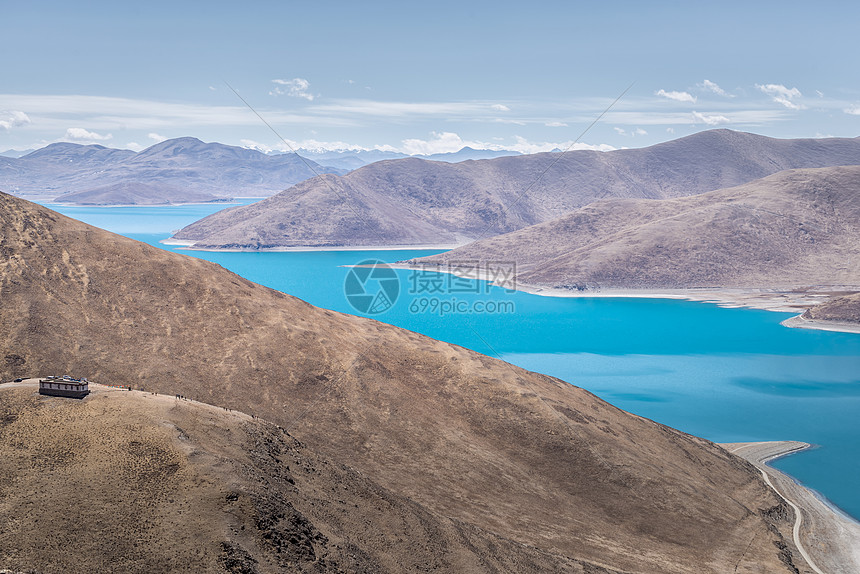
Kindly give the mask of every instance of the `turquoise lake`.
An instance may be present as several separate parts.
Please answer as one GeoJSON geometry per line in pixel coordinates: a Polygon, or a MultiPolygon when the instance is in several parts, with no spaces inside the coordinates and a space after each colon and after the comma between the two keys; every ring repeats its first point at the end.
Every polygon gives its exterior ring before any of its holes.
{"type": "MultiPolygon", "coordinates": [[[[860,517],[860,335],[785,328],[778,324],[791,314],[745,309],[724,309],[712,304],[673,300],[617,298],[551,298],[515,292],[446,275],[397,270],[397,299],[386,312],[367,316],[495,356],[531,370],[553,375],[589,390],[620,408],[717,442],[776,440],[797,440],[816,444],[817,448],[775,461],[774,466],[786,471],[854,517],[860,517]]],[[[343,291],[350,266],[371,259],[393,262],[439,251],[369,251],[242,253],[188,251],[158,243],[180,227],[225,207],[221,205],[154,207],[90,208],[45,204],[61,213],[159,247],[213,261],[249,279],[301,298],[318,306],[359,315],[343,291]]],[[[379,283],[370,277],[364,286],[368,293],[379,291],[379,283]]]]}

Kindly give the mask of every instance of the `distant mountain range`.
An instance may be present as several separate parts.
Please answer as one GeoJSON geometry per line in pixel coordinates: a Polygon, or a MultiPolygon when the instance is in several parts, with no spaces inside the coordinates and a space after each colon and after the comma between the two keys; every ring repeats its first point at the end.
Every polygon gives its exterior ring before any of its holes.
{"type": "MultiPolygon", "coordinates": [[[[147,186],[149,190],[163,189],[154,199],[143,199],[144,203],[160,202],[167,196],[172,203],[197,202],[204,193],[216,200],[239,196],[269,196],[318,173],[346,173],[340,169],[327,167],[291,154],[268,156],[258,151],[215,143],[205,143],[195,138],[186,137],[164,141],[138,153],[128,150],[111,149],[100,145],[84,145],[69,143],[56,143],[18,158],[0,157],[0,189],[32,199],[74,202],[77,198],[92,198],[101,195],[106,187],[121,185],[147,186]]],[[[104,199],[114,202],[109,193],[104,199]]]]}
{"type": "MultiPolygon", "coordinates": [[[[219,201],[234,197],[267,197],[318,174],[343,174],[376,161],[409,157],[401,153],[373,150],[344,150],[340,151],[298,150],[301,157],[292,153],[263,153],[255,150],[216,143],[205,143],[195,138],[186,137],[164,141],[138,153],[96,145],[56,143],[37,150],[10,150],[0,153],[0,189],[31,199],[86,204],[153,204],[219,201]]],[[[457,152],[413,157],[450,163],[515,155],[519,152],[482,150],[465,147],[457,152]]]]}
{"type": "Polygon", "coordinates": [[[772,289],[788,292],[813,288],[860,289],[860,165],[811,169],[787,170],[746,184],[690,197],[663,200],[619,199],[599,201],[556,219],[506,234],[482,240],[442,254],[416,261],[422,263],[515,261],[518,284],[585,291],[607,289],[687,289],[691,288],[772,289]]]}
{"type": "Polygon", "coordinates": [[[659,199],[687,196],[738,185],[787,169],[860,164],[860,138],[841,138],[782,140],[724,129],[707,131],[650,147],[606,152],[575,151],[564,154],[548,153],[451,164],[410,158],[377,162],[341,176],[327,175],[307,180],[266,200],[216,213],[181,230],[175,238],[195,242],[198,248],[267,249],[300,246],[452,245],[501,234],[554,219],[595,201],[610,198],[642,198],[659,199]]]}
{"type": "Polygon", "coordinates": [[[21,150],[10,149],[0,153],[0,157],[18,158],[33,152],[35,149],[21,150]]]}
{"type": "Polygon", "coordinates": [[[403,153],[375,150],[318,151],[303,149],[296,150],[301,155],[322,164],[343,169],[352,170],[379,161],[391,159],[398,159],[407,157],[452,163],[470,160],[489,159],[500,157],[522,155],[518,152],[510,150],[484,150],[476,149],[466,146],[456,152],[409,156],[403,153]]]}

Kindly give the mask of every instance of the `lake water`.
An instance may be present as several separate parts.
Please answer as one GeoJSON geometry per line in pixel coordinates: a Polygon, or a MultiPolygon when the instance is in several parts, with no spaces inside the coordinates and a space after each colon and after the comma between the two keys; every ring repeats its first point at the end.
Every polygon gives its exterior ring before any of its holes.
{"type": "MultiPolygon", "coordinates": [[[[381,292],[380,285],[396,286],[396,299],[385,313],[359,313],[369,299],[344,294],[344,285],[352,266],[366,260],[397,261],[439,251],[368,251],[253,253],[194,252],[158,243],[173,230],[225,207],[221,205],[109,208],[47,206],[78,219],[166,249],[214,261],[244,277],[333,310],[365,315],[494,356],[532,370],[556,376],[589,390],[621,408],[714,441],[798,440],[816,444],[818,448],[775,461],[776,466],[819,492],[855,518],[860,517],[860,335],[785,328],[778,324],[790,314],[744,309],[724,309],[711,304],[659,299],[551,298],[515,292],[442,274],[398,270],[378,278],[353,275],[369,295],[381,292]]],[[[382,299],[383,307],[395,297],[390,296],[382,299]]]]}

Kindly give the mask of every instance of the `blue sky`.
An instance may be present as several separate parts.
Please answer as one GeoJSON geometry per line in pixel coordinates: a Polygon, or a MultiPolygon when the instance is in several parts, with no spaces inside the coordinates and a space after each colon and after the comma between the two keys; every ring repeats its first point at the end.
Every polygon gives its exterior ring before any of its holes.
{"type": "Polygon", "coordinates": [[[39,147],[58,140],[142,149],[162,139],[190,135],[208,141],[265,148],[285,147],[225,85],[227,81],[294,146],[334,148],[348,146],[426,153],[453,151],[464,145],[536,151],[568,146],[631,82],[634,88],[582,139],[582,145],[602,149],[644,146],[719,126],[777,137],[860,136],[860,79],[855,31],[860,15],[859,3],[741,2],[326,2],[85,2],[0,1],[3,63],[0,85],[0,150],[39,147]]]}

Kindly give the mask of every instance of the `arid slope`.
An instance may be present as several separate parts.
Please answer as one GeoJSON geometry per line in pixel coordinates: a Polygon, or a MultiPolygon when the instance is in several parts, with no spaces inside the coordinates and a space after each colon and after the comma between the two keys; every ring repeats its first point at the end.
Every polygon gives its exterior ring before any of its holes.
{"type": "Polygon", "coordinates": [[[711,130],[651,147],[607,152],[575,151],[565,154],[541,154],[448,164],[411,158],[373,163],[341,177],[327,175],[307,180],[265,201],[220,212],[189,225],[176,234],[176,239],[195,241],[199,248],[265,249],[298,246],[400,245],[456,244],[504,233],[557,218],[594,201],[609,198],[668,198],[692,195],[749,182],[785,169],[857,164],[860,157],[860,139],[781,140],[729,130],[711,130]]]}
{"type": "Polygon", "coordinates": [[[369,320],[319,309],[292,297],[251,283],[211,263],[161,250],[93,228],[17,198],[0,193],[0,374],[4,379],[29,374],[69,374],[171,394],[178,394],[257,415],[280,425],[320,455],[352,467],[381,486],[459,524],[491,533],[507,544],[525,544],[542,552],[623,572],[792,572],[790,543],[774,527],[787,518],[785,508],[750,465],[713,444],[618,410],[581,389],[448,344],[369,320]]]}
{"type": "Polygon", "coordinates": [[[71,572],[222,572],[251,574],[261,572],[405,572],[425,569],[458,572],[489,572],[495,569],[539,572],[558,569],[582,572],[585,565],[504,540],[482,531],[434,515],[419,505],[385,490],[353,470],[320,457],[275,425],[232,411],[148,392],[115,390],[97,386],[84,401],[39,396],[33,383],[23,387],[0,385],[0,539],[0,569],[49,574],[71,572]]]}
{"type": "Polygon", "coordinates": [[[852,323],[860,324],[860,293],[845,295],[834,297],[808,310],[803,314],[803,318],[813,320],[852,323]]]}
{"type": "Polygon", "coordinates": [[[434,264],[462,261],[515,261],[520,284],[585,290],[612,289],[738,288],[795,290],[811,287],[860,286],[860,166],[785,171],[741,186],[690,197],[667,200],[610,200],[598,202],[552,221],[474,243],[418,262],[434,264]]]}
{"type": "Polygon", "coordinates": [[[190,190],[182,190],[166,185],[154,185],[132,181],[125,181],[115,184],[69,193],[55,199],[56,202],[80,205],[156,205],[226,201],[230,198],[220,197],[205,192],[190,190]]]}

